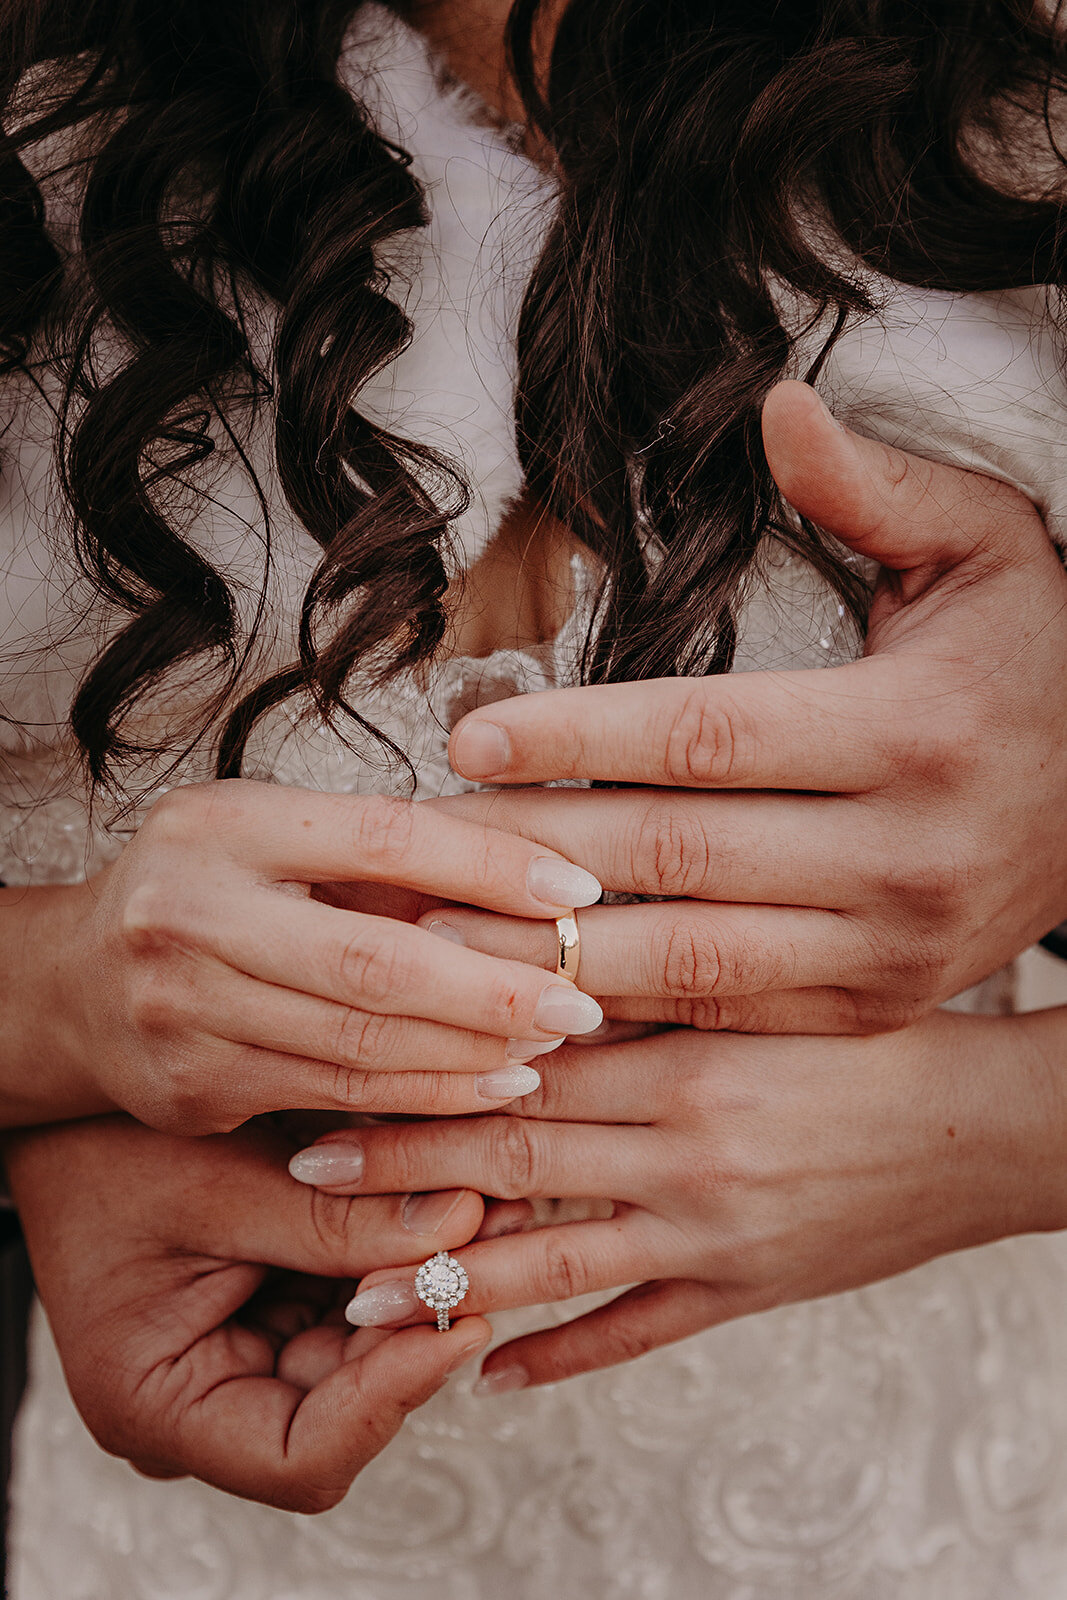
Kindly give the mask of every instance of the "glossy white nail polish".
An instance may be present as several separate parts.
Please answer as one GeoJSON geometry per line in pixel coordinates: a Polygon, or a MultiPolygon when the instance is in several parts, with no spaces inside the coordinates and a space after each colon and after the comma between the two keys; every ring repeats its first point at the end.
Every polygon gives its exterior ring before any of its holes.
{"type": "Polygon", "coordinates": [[[300,1182],[313,1186],[327,1186],[359,1183],[364,1169],[364,1155],[359,1145],[348,1143],[326,1143],[304,1149],[292,1157],[288,1165],[289,1174],[300,1182]]]}
{"type": "Polygon", "coordinates": [[[521,1366],[516,1364],[496,1369],[481,1376],[472,1387],[471,1393],[476,1397],[483,1398],[519,1390],[527,1386],[529,1381],[529,1373],[521,1366]]]}
{"type": "Polygon", "coordinates": [[[549,905],[567,908],[583,908],[594,904],[600,899],[603,892],[602,886],[592,874],[569,862],[551,857],[538,857],[531,861],[527,873],[527,887],[532,895],[549,905]]]}
{"type": "Polygon", "coordinates": [[[604,1021],[604,1014],[597,1001],[566,981],[549,985],[541,994],[534,1013],[533,1022],[547,1032],[566,1035],[590,1033],[604,1021]]]}
{"type": "Polygon", "coordinates": [[[394,1281],[359,1290],[345,1309],[346,1320],[356,1327],[376,1327],[404,1321],[417,1313],[420,1307],[413,1285],[400,1281],[394,1281]]]}
{"type": "Polygon", "coordinates": [[[537,1057],[551,1052],[557,1049],[565,1042],[564,1037],[544,1042],[538,1042],[522,1039],[511,1039],[507,1041],[506,1056],[511,1060],[519,1062],[527,1062],[537,1057]]]}
{"type": "Polygon", "coordinates": [[[493,1100],[512,1099],[529,1094],[540,1085],[541,1077],[535,1069],[524,1064],[516,1064],[497,1071],[476,1076],[475,1081],[476,1092],[483,1098],[493,1100]]]}

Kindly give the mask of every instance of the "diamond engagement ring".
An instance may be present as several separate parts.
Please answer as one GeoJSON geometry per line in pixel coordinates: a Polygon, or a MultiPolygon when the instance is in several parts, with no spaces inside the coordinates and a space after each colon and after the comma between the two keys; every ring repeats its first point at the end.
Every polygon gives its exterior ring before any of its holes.
{"type": "Polygon", "coordinates": [[[467,1294],[469,1287],[468,1274],[457,1259],[440,1250],[418,1268],[415,1280],[416,1294],[426,1305],[437,1311],[437,1324],[439,1331],[449,1331],[449,1314],[467,1294]]]}

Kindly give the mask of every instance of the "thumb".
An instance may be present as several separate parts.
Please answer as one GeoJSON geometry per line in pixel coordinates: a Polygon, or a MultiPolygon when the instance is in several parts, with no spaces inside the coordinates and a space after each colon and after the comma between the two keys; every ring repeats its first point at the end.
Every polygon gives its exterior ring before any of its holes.
{"type": "Polygon", "coordinates": [[[776,484],[794,509],[862,555],[901,573],[947,569],[978,555],[1018,562],[1026,523],[1045,549],[1049,541],[1039,514],[1022,493],[998,480],[927,460],[851,432],[839,424],[810,385],[785,380],[772,388],[764,404],[762,422],[765,453],[776,484]]]}

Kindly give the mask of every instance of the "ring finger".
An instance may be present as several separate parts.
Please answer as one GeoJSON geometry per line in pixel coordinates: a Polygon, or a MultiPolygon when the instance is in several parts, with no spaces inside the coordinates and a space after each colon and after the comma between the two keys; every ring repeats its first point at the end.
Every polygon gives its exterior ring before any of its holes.
{"type": "MultiPolygon", "coordinates": [[[[584,990],[597,995],[692,999],[841,984],[872,983],[879,968],[874,950],[851,917],[843,913],[782,906],[757,906],[680,900],[582,909],[578,916],[581,944],[579,979],[584,990]]],[[[421,925],[448,938],[458,936],[472,949],[553,970],[557,949],[554,925],[449,907],[426,913],[421,925]]]]}
{"type": "MultiPolygon", "coordinates": [[[[672,1246],[667,1229],[646,1211],[627,1211],[622,1217],[546,1227],[503,1239],[477,1242],[454,1253],[468,1275],[469,1289],[462,1302],[462,1314],[490,1313],[527,1305],[554,1304],[585,1294],[617,1288],[654,1271],[657,1277],[677,1275],[685,1270],[679,1243],[672,1246]]],[[[346,1318],[356,1326],[385,1326],[427,1320],[435,1314],[415,1296],[413,1274],[388,1269],[365,1276],[346,1310],[346,1318]]]]}

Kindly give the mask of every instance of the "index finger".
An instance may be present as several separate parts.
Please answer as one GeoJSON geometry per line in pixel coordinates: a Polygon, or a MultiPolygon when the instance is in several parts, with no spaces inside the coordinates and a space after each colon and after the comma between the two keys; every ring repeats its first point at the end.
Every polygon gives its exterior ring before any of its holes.
{"type": "Polygon", "coordinates": [[[707,678],[668,678],[546,691],[501,702],[466,716],[451,736],[450,758],[456,771],[467,778],[499,784],[581,779],[668,787],[793,789],[848,793],[876,789],[897,770],[902,708],[915,706],[915,692],[900,687],[897,664],[871,659],[840,667],[788,672],[739,673],[707,678]]]}

